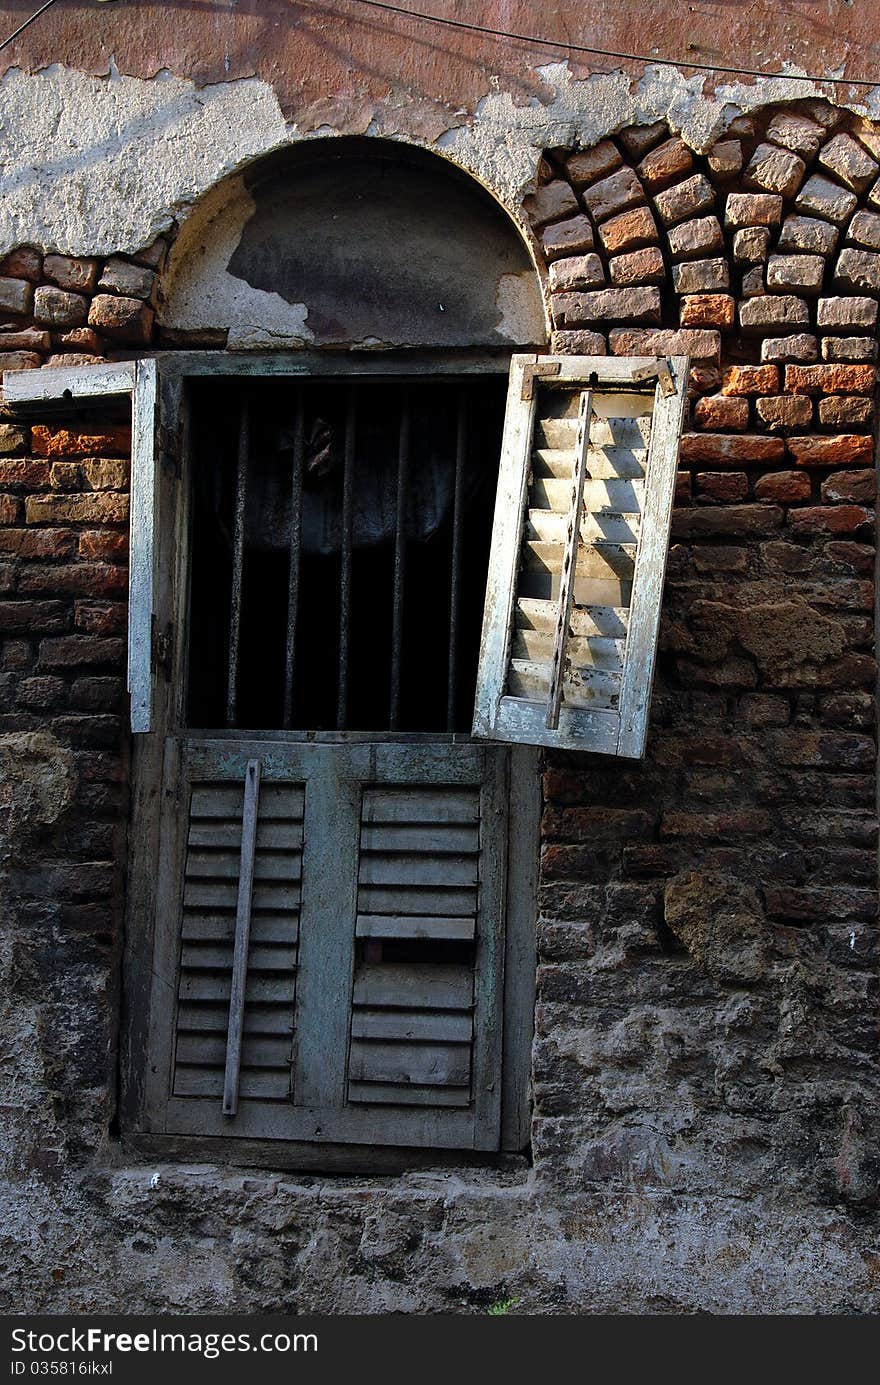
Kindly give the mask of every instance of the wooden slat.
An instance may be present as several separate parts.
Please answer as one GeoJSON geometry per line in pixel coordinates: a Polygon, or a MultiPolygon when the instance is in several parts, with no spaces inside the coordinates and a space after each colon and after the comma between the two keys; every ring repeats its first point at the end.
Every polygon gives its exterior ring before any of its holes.
{"type": "MultiPolygon", "coordinates": [[[[576,667],[592,666],[598,669],[621,672],[623,665],[625,640],[602,637],[569,638],[567,652],[572,665],[576,667]]],[[[553,650],[553,635],[549,632],[539,632],[532,630],[516,630],[512,645],[512,659],[528,662],[550,664],[553,650]]]]}
{"type": "Polygon", "coordinates": [[[473,1000],[473,973],[469,966],[461,964],[373,964],[360,967],[355,974],[353,1000],[356,1005],[375,1008],[387,1006],[426,1009],[460,1009],[470,1006],[473,1000]]]}
{"type": "Polygon", "coordinates": [[[356,923],[356,937],[368,939],[422,939],[471,941],[475,935],[475,920],[471,918],[432,916],[369,915],[359,914],[356,923]]]}
{"type": "Polygon", "coordinates": [[[429,824],[413,823],[398,823],[364,824],[361,829],[361,851],[381,850],[403,852],[457,853],[474,852],[479,849],[479,825],[434,822],[429,824]]]}
{"type": "MultiPolygon", "coordinates": [[[[175,1061],[179,1065],[224,1069],[226,1053],[225,1035],[205,1033],[183,1033],[178,1036],[175,1061]]],[[[268,1035],[250,1035],[242,1038],[240,1048],[241,1067],[252,1067],[283,1068],[289,1066],[291,1057],[292,1037],[275,1037],[268,1035]]]]}
{"type": "MultiPolygon", "coordinates": [[[[587,480],[584,487],[584,508],[587,513],[596,514],[608,511],[618,514],[640,513],[643,507],[645,481],[638,479],[611,478],[607,479],[587,480]]],[[[529,504],[531,508],[567,513],[571,486],[570,481],[536,477],[529,490],[529,504]]]]}
{"type": "Polygon", "coordinates": [[[138,734],[153,730],[153,634],[156,611],[156,536],[157,521],[156,452],[158,378],[156,361],[141,360],[133,364],[134,384],[132,396],[131,479],[129,530],[129,594],[127,684],[130,695],[131,730],[138,734]]]}
{"type": "MultiPolygon", "coordinates": [[[[229,1001],[231,992],[231,975],[200,971],[182,973],[180,978],[179,993],[181,1001],[205,1001],[212,1002],[229,1001]]],[[[291,974],[281,976],[247,976],[244,995],[246,1004],[272,1004],[293,1003],[295,988],[295,975],[291,974]]]]}
{"type": "MultiPolygon", "coordinates": [[[[617,514],[609,512],[594,514],[582,512],[579,530],[580,538],[583,543],[606,542],[635,545],[639,535],[641,519],[639,514],[617,514]]],[[[567,517],[559,511],[529,509],[523,536],[527,541],[560,544],[564,542],[567,525],[567,517]]]]}
{"type": "MultiPolygon", "coordinates": [[[[233,966],[233,943],[227,946],[196,943],[185,943],[182,950],[181,966],[187,970],[218,969],[233,966]]],[[[263,971],[283,971],[295,969],[296,964],[296,946],[255,946],[252,935],[248,961],[248,973],[252,974],[263,971]]]]}
{"type": "Polygon", "coordinates": [[[427,915],[434,913],[444,916],[470,916],[476,912],[477,898],[477,887],[427,887],[392,885],[371,885],[361,884],[358,893],[358,911],[362,913],[378,914],[427,915]]]}
{"type": "Polygon", "coordinates": [[[350,1080],[356,1082],[377,1082],[409,1085],[462,1087],[470,1084],[470,1044],[430,1042],[376,1041],[356,1039],[352,1041],[349,1063],[350,1080]]]}
{"type": "MultiPolygon", "coordinates": [[[[241,821],[212,818],[191,821],[188,836],[188,846],[196,847],[226,848],[237,852],[240,848],[241,834],[241,821]]],[[[282,821],[268,822],[260,821],[257,826],[256,841],[256,850],[298,850],[301,842],[301,824],[282,821]]]]}
{"type": "MultiPolygon", "coordinates": [[[[581,547],[577,549],[575,571],[576,576],[586,578],[604,578],[611,575],[622,580],[631,580],[635,566],[636,546],[631,544],[597,543],[588,547],[581,547]]],[[[565,577],[564,565],[566,555],[564,545],[528,541],[523,546],[523,560],[526,570],[531,567],[565,577]]]]}
{"type": "MultiPolygon", "coordinates": [[[[218,942],[234,940],[235,918],[232,912],[224,914],[208,913],[202,914],[186,911],[182,921],[182,937],[185,942],[218,942]]],[[[252,909],[251,924],[251,948],[266,944],[295,944],[298,936],[298,917],[296,913],[264,914],[252,909]]]]}
{"type": "MultiPolygon", "coordinates": [[[[594,411],[597,415],[615,418],[636,418],[651,415],[656,377],[645,376],[644,383],[640,389],[626,390],[610,387],[609,368],[617,364],[608,358],[601,362],[602,370],[583,374],[573,358],[567,358],[566,367],[559,372],[558,383],[562,388],[552,387],[542,391],[538,415],[542,421],[551,419],[576,420],[578,412],[577,393],[583,382],[595,375],[599,377],[594,386],[596,400],[594,411]]],[[[643,369],[642,365],[635,365],[635,369],[643,369]]],[[[639,358],[630,358],[633,363],[639,358]]]]}
{"type": "MultiPolygon", "coordinates": [[[[190,805],[190,815],[192,819],[241,818],[243,802],[243,790],[239,785],[223,784],[201,784],[193,788],[190,805]]],[[[261,823],[269,819],[287,819],[302,822],[305,792],[302,785],[290,785],[265,784],[261,791],[260,817],[261,823]]]]}
{"type": "MultiPolygon", "coordinates": [[[[595,575],[588,569],[586,573],[581,562],[580,539],[580,525],[592,412],[592,392],[588,389],[581,391],[569,506],[564,539],[561,548],[561,573],[557,617],[552,643],[546,726],[556,728],[563,692],[563,680],[576,573],[595,575]]],[[[543,552],[550,548],[555,554],[556,546],[528,542],[526,548],[532,554],[539,549],[543,552]]]]}
{"type": "MultiPolygon", "coordinates": [[[[186,879],[207,879],[220,880],[228,878],[237,879],[239,874],[239,859],[230,852],[195,849],[188,852],[186,868],[186,879]]],[[[252,867],[254,880],[280,880],[299,881],[301,877],[301,860],[299,851],[277,852],[255,851],[252,867]]]]}
{"type": "MultiPolygon", "coordinates": [[[[563,688],[565,700],[579,707],[615,705],[620,694],[621,674],[586,668],[571,668],[566,671],[563,688]]],[[[546,702],[549,696],[550,682],[550,667],[546,664],[525,663],[515,660],[511,662],[508,689],[511,696],[546,702]]]]}
{"type": "Polygon", "coordinates": [[[245,778],[235,935],[231,974],[229,1023],[227,1036],[223,1098],[223,1114],[231,1117],[237,1113],[246,984],[248,975],[248,956],[255,860],[255,844],[259,805],[261,763],[258,758],[248,762],[245,778]]]}
{"type": "MultiPolygon", "coordinates": [[[[628,607],[631,599],[632,582],[611,577],[607,579],[575,576],[574,599],[577,606],[605,606],[628,607]]],[[[556,603],[558,598],[560,575],[543,568],[523,569],[520,576],[519,593],[521,597],[556,603]]]]}
{"type": "Polygon", "coordinates": [[[348,1100],[353,1103],[365,1103],[372,1106],[387,1105],[434,1107],[465,1107],[470,1105],[470,1092],[468,1087],[443,1087],[350,1082],[348,1092],[348,1100]]]}
{"type": "MultiPolygon", "coordinates": [[[[573,606],[571,624],[573,636],[586,638],[596,636],[625,639],[628,627],[629,613],[625,607],[592,606],[584,607],[573,606]]],[[[552,602],[521,598],[517,602],[515,617],[516,629],[533,630],[544,633],[553,633],[557,606],[552,602]]]]}
{"type": "MultiPolygon", "coordinates": [[[[587,457],[587,472],[592,479],[639,479],[644,477],[648,446],[644,445],[636,448],[610,442],[604,446],[590,445],[587,457]]],[[[537,448],[532,454],[532,476],[543,478],[571,480],[574,454],[568,449],[537,448]]]]}
{"type": "Polygon", "coordinates": [[[396,788],[366,790],[363,795],[361,810],[361,820],[363,824],[387,822],[432,823],[471,823],[479,820],[479,793],[474,789],[454,790],[434,786],[409,790],[396,788]]]}
{"type": "MultiPolygon", "coordinates": [[[[188,880],[184,887],[184,908],[235,908],[237,897],[235,881],[188,880]]],[[[297,910],[300,902],[300,890],[298,884],[292,883],[288,885],[272,884],[256,881],[253,890],[253,907],[271,910],[297,910]]]]}
{"type": "Polygon", "coordinates": [[[473,1033],[473,1017],[470,1011],[458,1013],[439,1010],[425,1011],[407,1011],[355,1008],[352,1019],[351,1038],[397,1040],[442,1041],[470,1044],[473,1033]]]}
{"type": "MultiPolygon", "coordinates": [[[[266,1070],[243,1068],[239,1077],[239,1096],[244,1099],[285,1101],[289,1098],[290,1078],[288,1069],[266,1070]]],[[[207,1070],[182,1066],[175,1071],[174,1096],[219,1098],[224,1096],[225,1086],[223,1069],[207,1070]]]]}
{"type": "Polygon", "coordinates": [[[475,855],[443,855],[388,853],[370,853],[361,851],[359,871],[359,886],[386,885],[396,886],[400,885],[453,887],[476,885],[479,879],[479,858],[475,855]]]}
{"type": "MultiPolygon", "coordinates": [[[[225,1043],[228,1021],[228,1004],[205,1002],[182,1002],[178,1009],[177,1032],[209,1032],[221,1034],[225,1043]]],[[[292,1035],[293,1031],[291,1007],[286,1003],[282,1005],[274,1004],[249,1004],[245,1010],[244,1034],[292,1035]]]]}

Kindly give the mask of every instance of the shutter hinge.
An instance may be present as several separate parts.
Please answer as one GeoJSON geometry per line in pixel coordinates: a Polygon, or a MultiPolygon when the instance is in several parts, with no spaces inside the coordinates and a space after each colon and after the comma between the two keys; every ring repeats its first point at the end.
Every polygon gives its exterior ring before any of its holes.
{"type": "Polygon", "coordinates": [[[173,647],[173,627],[169,622],[163,631],[159,631],[155,615],[152,617],[151,636],[151,652],[153,665],[163,668],[166,675],[170,675],[173,647]]]}
{"type": "Polygon", "coordinates": [[[179,427],[170,427],[164,424],[160,424],[157,430],[157,436],[158,450],[162,465],[176,476],[180,475],[181,467],[181,435],[179,427]]]}
{"type": "Polygon", "coordinates": [[[657,366],[657,374],[661,392],[666,397],[673,396],[676,392],[676,387],[672,376],[668,359],[658,359],[657,366]]]}
{"type": "Polygon", "coordinates": [[[530,402],[533,397],[535,378],[559,377],[561,366],[559,360],[544,360],[524,368],[521,392],[521,400],[530,402]]]}

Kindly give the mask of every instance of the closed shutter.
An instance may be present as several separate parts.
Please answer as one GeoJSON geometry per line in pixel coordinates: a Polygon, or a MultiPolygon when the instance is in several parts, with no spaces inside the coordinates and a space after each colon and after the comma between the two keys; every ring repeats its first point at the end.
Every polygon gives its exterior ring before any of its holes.
{"type": "Polygon", "coordinates": [[[158,1058],[154,1078],[165,1132],[410,1146],[497,1148],[500,1142],[502,949],[506,842],[507,753],[503,749],[469,745],[311,745],[191,739],[169,743],[168,768],[179,760],[181,812],[172,800],[166,815],[160,900],[168,900],[167,925],[158,945],[151,1048],[158,1058]]]}
{"type": "Polygon", "coordinates": [[[477,684],[474,735],[492,739],[639,757],[644,751],[681,426],[686,395],[687,360],[519,357],[512,364],[477,684]]]}

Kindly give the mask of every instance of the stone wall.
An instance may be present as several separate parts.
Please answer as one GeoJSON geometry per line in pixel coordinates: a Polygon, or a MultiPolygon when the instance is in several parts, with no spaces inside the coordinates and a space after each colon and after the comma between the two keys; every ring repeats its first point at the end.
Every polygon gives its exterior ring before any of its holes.
{"type": "MultiPolygon", "coordinates": [[[[878,1140],[873,449],[877,301],[880,296],[880,138],[857,118],[814,101],[739,119],[701,156],[663,126],[631,127],[587,150],[547,149],[527,213],[545,254],[556,351],[691,354],[691,420],[684,438],[647,759],[641,764],[556,754],[546,761],[532,1157],[482,1169],[436,1166],[386,1179],[303,1177],[136,1159],[113,1126],[127,754],[122,722],[127,438],[124,426],[57,419],[29,430],[8,419],[0,431],[0,622],[3,892],[5,1047],[1,1283],[16,1309],[475,1312],[511,1296],[521,1312],[846,1312],[877,1311],[878,1140]]],[[[130,354],[149,343],[164,249],[103,261],[45,256],[23,246],[2,265],[3,367],[130,354]]]]}

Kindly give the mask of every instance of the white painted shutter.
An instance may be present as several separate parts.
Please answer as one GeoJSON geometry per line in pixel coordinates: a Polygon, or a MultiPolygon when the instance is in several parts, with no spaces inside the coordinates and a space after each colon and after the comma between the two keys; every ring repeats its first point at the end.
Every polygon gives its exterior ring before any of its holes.
{"type": "Polygon", "coordinates": [[[688,374],[688,358],[519,357],[512,360],[479,663],[473,734],[483,738],[640,758],[644,753],[665,567],[688,374]]]}
{"type": "Polygon", "coordinates": [[[128,685],[131,702],[131,730],[137,733],[153,729],[152,646],[155,580],[154,561],[155,491],[155,442],[157,423],[157,362],[152,360],[8,372],[3,375],[3,403],[17,413],[43,417],[52,409],[72,412],[105,399],[130,396],[132,416],[132,438],[130,502],[129,609],[128,636],[128,685]]]}

